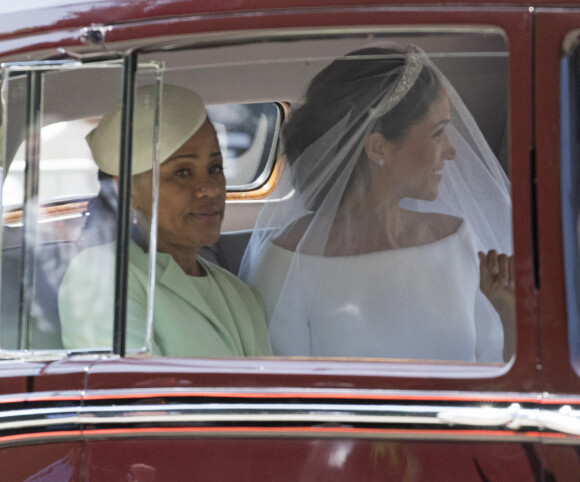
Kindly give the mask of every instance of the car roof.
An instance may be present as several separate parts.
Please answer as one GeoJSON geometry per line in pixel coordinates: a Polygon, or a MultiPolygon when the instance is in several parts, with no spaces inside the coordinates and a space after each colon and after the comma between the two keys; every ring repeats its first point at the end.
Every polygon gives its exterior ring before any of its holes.
{"type": "Polygon", "coordinates": [[[59,29],[67,29],[88,26],[93,24],[110,25],[137,21],[182,16],[243,12],[247,13],[261,11],[284,13],[286,9],[344,8],[351,7],[359,9],[366,7],[402,7],[416,5],[424,8],[429,6],[440,7],[446,6],[460,8],[479,6],[489,8],[533,6],[579,6],[572,1],[544,0],[535,3],[528,0],[485,0],[443,1],[413,0],[366,0],[362,8],[358,0],[239,0],[234,4],[230,2],[199,0],[23,0],[16,2],[0,2],[0,39],[59,29]]]}

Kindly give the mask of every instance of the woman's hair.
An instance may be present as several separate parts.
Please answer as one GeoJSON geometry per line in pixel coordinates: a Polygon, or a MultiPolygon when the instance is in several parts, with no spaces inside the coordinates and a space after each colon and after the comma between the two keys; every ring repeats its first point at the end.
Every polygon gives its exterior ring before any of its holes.
{"type": "MultiPolygon", "coordinates": [[[[311,165],[296,162],[309,146],[313,144],[341,122],[346,126],[341,139],[334,143],[333,153],[337,153],[368,119],[371,110],[395,84],[404,70],[407,55],[403,50],[379,48],[368,48],[352,52],[333,62],[315,76],[308,88],[304,104],[292,113],[282,132],[285,155],[293,170],[293,177],[296,187],[302,191],[309,186],[309,178],[323,171],[323,165],[318,169],[311,165]]],[[[415,83],[395,107],[377,120],[371,128],[371,132],[379,132],[388,140],[396,141],[403,139],[411,126],[421,121],[439,94],[440,84],[436,74],[428,65],[424,65],[415,83]]],[[[307,208],[316,209],[336,180],[330,175],[307,208]]],[[[362,142],[355,142],[351,150],[340,154],[345,164],[355,155],[367,159],[363,149],[361,156],[362,142]]],[[[369,178],[368,162],[358,162],[354,172],[369,178]]],[[[332,153],[328,153],[327,163],[333,160],[332,153]]],[[[342,169],[338,168],[332,171],[338,175],[342,169]]],[[[310,162],[317,162],[322,159],[310,159],[310,162]]]]}

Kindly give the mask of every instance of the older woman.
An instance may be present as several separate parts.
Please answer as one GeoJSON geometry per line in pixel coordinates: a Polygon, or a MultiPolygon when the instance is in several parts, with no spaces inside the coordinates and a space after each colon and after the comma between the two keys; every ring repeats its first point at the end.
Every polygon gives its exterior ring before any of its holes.
{"type": "MultiPolygon", "coordinates": [[[[250,288],[227,271],[198,257],[199,248],[215,243],[218,239],[224,214],[226,193],[221,154],[215,130],[207,115],[202,101],[196,93],[177,86],[163,85],[160,125],[160,147],[158,222],[152,351],[153,355],[206,357],[255,356],[266,355],[270,352],[263,309],[260,299],[250,288]]],[[[127,323],[127,346],[129,350],[141,349],[146,343],[149,258],[147,240],[153,214],[153,123],[156,100],[155,86],[149,85],[136,90],[134,118],[132,203],[134,234],[130,247],[127,323]]],[[[115,243],[88,248],[78,254],[71,263],[59,290],[59,312],[61,320],[64,346],[70,349],[107,347],[111,345],[113,327],[115,243]]],[[[101,170],[114,177],[118,175],[120,103],[116,103],[105,115],[87,139],[96,162],[101,170]]]]}
{"type": "Polygon", "coordinates": [[[372,48],[355,52],[332,62],[315,77],[308,88],[303,104],[295,109],[283,131],[285,150],[297,194],[283,203],[264,206],[243,263],[241,275],[260,291],[267,309],[273,350],[276,354],[499,362],[511,356],[513,344],[513,260],[501,253],[511,250],[510,204],[508,179],[454,90],[421,51],[411,46],[407,52],[397,49],[372,48]]]}

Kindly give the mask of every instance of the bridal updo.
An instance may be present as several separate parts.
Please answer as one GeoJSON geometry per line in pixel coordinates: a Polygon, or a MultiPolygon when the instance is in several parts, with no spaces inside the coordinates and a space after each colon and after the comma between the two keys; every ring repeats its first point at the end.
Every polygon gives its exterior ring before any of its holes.
{"type": "MultiPolygon", "coordinates": [[[[424,65],[412,87],[390,111],[369,123],[370,112],[391,92],[405,70],[408,53],[398,49],[368,48],[352,52],[331,63],[314,77],[308,88],[303,104],[293,111],[282,132],[283,146],[286,158],[292,169],[294,186],[302,192],[310,189],[310,180],[319,179],[327,163],[334,162],[346,164],[355,156],[367,161],[361,142],[353,137],[367,135],[371,132],[379,132],[388,140],[396,141],[403,138],[411,126],[421,121],[439,94],[441,84],[434,71],[429,66],[424,65]],[[319,142],[328,135],[328,143],[319,142]]],[[[343,169],[331,169],[335,176],[328,176],[324,185],[316,187],[316,192],[307,197],[310,201],[307,207],[315,211],[343,169]]],[[[354,173],[366,178],[370,175],[367,162],[357,162],[354,173]]]]}

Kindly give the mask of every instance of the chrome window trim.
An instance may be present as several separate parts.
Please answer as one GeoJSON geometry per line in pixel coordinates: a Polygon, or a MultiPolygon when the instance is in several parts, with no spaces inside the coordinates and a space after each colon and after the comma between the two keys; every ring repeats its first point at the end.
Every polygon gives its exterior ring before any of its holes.
{"type": "MultiPolygon", "coordinates": [[[[289,27],[277,29],[274,28],[193,34],[185,34],[164,37],[155,42],[134,47],[136,40],[129,44],[141,54],[195,48],[206,48],[216,46],[238,45],[260,41],[279,41],[287,39],[292,40],[311,38],[352,37],[378,35],[390,35],[408,34],[413,35],[442,34],[465,34],[484,35],[499,34],[506,37],[503,29],[498,26],[483,24],[479,25],[459,26],[455,24],[408,24],[392,26],[368,26],[356,27],[348,26],[312,28],[304,27],[289,27]]],[[[121,48],[126,48],[127,42],[108,43],[108,49],[121,48]]],[[[109,28],[107,32],[124,27],[122,23],[109,28]]],[[[190,18],[182,18],[178,21],[187,22],[193,20],[190,18]]],[[[384,11],[384,9],[371,8],[372,11],[384,11]]],[[[400,9],[394,8],[388,11],[400,11],[400,9]]],[[[164,21],[153,21],[146,24],[157,23],[164,21]]],[[[103,41],[106,41],[106,33],[103,41]]],[[[408,6],[405,10],[409,10],[408,6]]]]}
{"type": "Polygon", "coordinates": [[[209,399],[200,394],[196,395],[201,401],[175,401],[166,393],[162,403],[135,403],[125,397],[104,399],[111,405],[90,405],[99,399],[72,396],[77,402],[64,407],[50,401],[52,396],[58,398],[58,392],[43,400],[48,406],[34,408],[8,407],[0,412],[0,445],[13,439],[15,431],[24,436],[33,436],[29,429],[38,430],[34,435],[43,436],[42,430],[58,427],[60,435],[82,431],[83,435],[90,435],[92,431],[101,435],[113,426],[127,431],[130,436],[136,435],[131,431],[147,428],[166,428],[168,433],[186,428],[192,432],[224,428],[242,432],[249,427],[262,427],[269,432],[256,436],[270,436],[287,432],[294,428],[311,430],[311,436],[319,436],[325,432],[332,436],[333,429],[342,430],[341,436],[365,436],[382,437],[394,438],[401,437],[422,439],[430,435],[440,440],[457,438],[475,440],[503,437],[514,440],[549,438],[553,434],[560,435],[558,442],[580,443],[580,397],[561,397],[536,394],[537,400],[518,401],[517,395],[510,401],[508,393],[503,401],[492,404],[472,400],[471,394],[455,393],[451,399],[389,400],[340,399],[332,400],[315,398],[298,402],[290,395],[291,403],[273,401],[269,397],[260,402],[259,393],[250,402],[241,394],[227,402],[209,399]]]}

